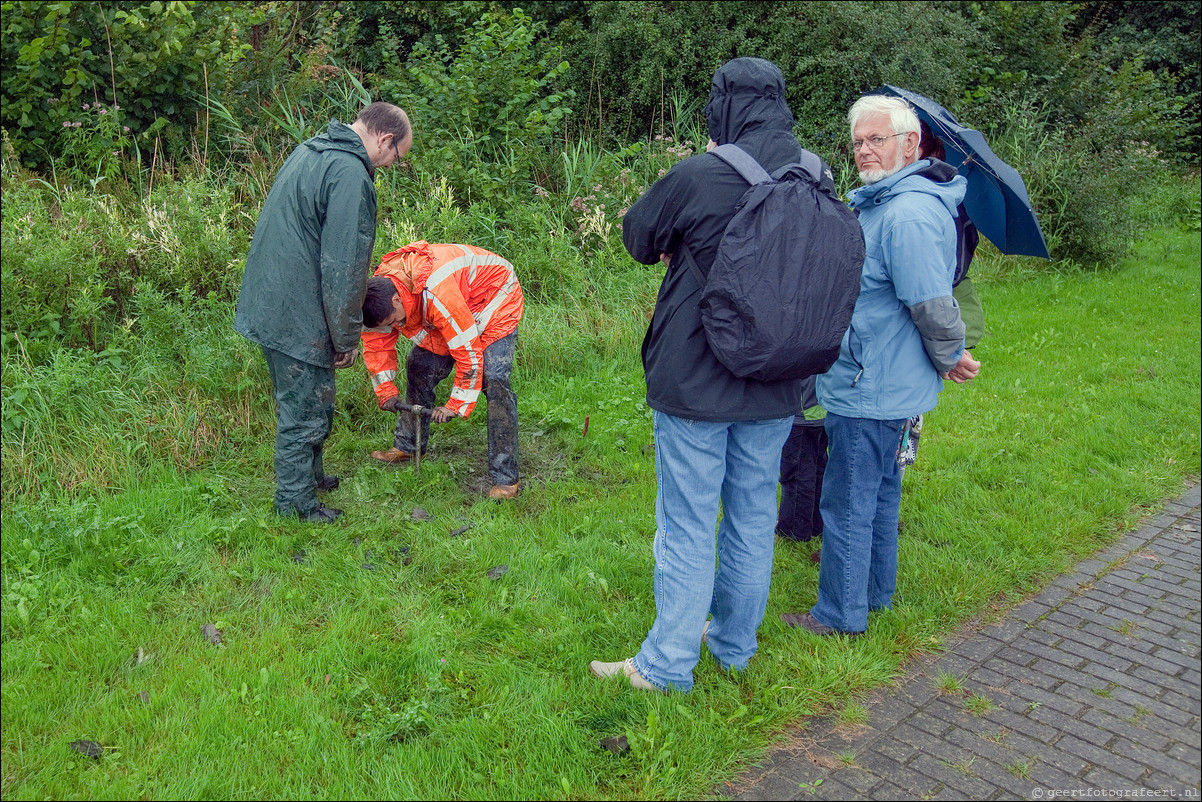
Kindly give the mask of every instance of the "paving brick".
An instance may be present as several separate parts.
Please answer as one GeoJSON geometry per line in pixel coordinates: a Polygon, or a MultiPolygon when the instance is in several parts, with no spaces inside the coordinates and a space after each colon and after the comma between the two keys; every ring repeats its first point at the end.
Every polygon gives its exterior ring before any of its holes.
{"type": "Polygon", "coordinates": [[[797,789],[800,793],[792,799],[852,800],[856,798],[856,793],[836,777],[827,777],[822,784],[815,789],[816,793],[812,796],[797,789]]]}
{"type": "MultiPolygon", "coordinates": [[[[942,657],[931,666],[933,678],[937,678],[940,672],[958,676],[962,676],[976,668],[980,661],[971,657],[952,652],[942,657]]],[[[937,682],[932,680],[932,685],[937,687],[937,682]]]]}
{"type": "MultiPolygon", "coordinates": [[[[1131,782],[1138,782],[1145,773],[1143,766],[1137,762],[1091,743],[1076,734],[1066,733],[1056,743],[1057,749],[1065,751],[1082,758],[1096,766],[1102,766],[1126,778],[1131,782]]],[[[1087,740],[1090,736],[1087,727],[1081,726],[1076,729],[1087,740]]]]}
{"type": "Polygon", "coordinates": [[[880,799],[900,800],[915,799],[921,798],[921,795],[901,786],[895,785],[891,782],[883,782],[875,791],[875,798],[880,799]]]}
{"type": "Polygon", "coordinates": [[[1197,696],[1189,696],[1173,691],[1166,691],[1157,701],[1161,704],[1156,708],[1155,712],[1158,717],[1164,718],[1178,725],[1185,726],[1202,714],[1197,696]]]}
{"type": "MultiPolygon", "coordinates": [[[[916,754],[919,748],[924,743],[932,739],[932,734],[912,726],[908,720],[893,729],[891,733],[895,742],[899,742],[913,746],[916,754]]],[[[905,758],[900,757],[895,752],[890,752],[897,759],[904,762],[905,758]]],[[[892,749],[891,745],[883,744],[884,748],[892,749]]]]}
{"type": "Polygon", "coordinates": [[[1196,669],[1198,664],[1199,656],[1193,648],[1188,646],[1179,648],[1160,646],[1150,653],[1153,658],[1188,669],[1196,669]]]}
{"type": "MultiPolygon", "coordinates": [[[[1139,666],[1135,665],[1128,672],[1117,671],[1109,667],[1096,663],[1088,662],[1081,668],[1079,682],[1088,683],[1091,687],[1096,684],[1095,679],[1104,683],[1111,683],[1118,687],[1139,688],[1146,684],[1143,678],[1137,677],[1135,673],[1139,666]]],[[[1071,681],[1074,678],[1065,678],[1071,681]]]]}
{"type": "Polygon", "coordinates": [[[1086,619],[1077,613],[1083,612],[1079,610],[1074,610],[1072,606],[1066,606],[1055,611],[1046,616],[1043,620],[1043,625],[1054,624],[1071,629],[1075,629],[1082,625],[1086,619]]]}
{"type": "Polygon", "coordinates": [[[917,746],[912,742],[900,740],[896,737],[886,737],[877,742],[875,749],[877,753],[890,758],[904,765],[910,758],[919,753],[917,746]]]}
{"type": "Polygon", "coordinates": [[[1006,642],[980,636],[955,647],[953,651],[956,656],[974,663],[979,663],[991,656],[999,650],[1007,647],[1006,642]]]}
{"type": "Polygon", "coordinates": [[[773,773],[764,777],[750,788],[744,790],[733,798],[747,802],[756,802],[772,800],[791,800],[796,799],[799,790],[797,784],[773,773]]]}
{"type": "Polygon", "coordinates": [[[1013,679],[1014,683],[1038,687],[1048,691],[1054,689],[1062,680],[1057,677],[1039,673],[1028,667],[1016,664],[1007,659],[995,657],[986,664],[988,668],[1013,679]]]}
{"type": "Polygon", "coordinates": [[[1037,661],[1030,666],[1033,670],[1040,671],[1047,670],[1044,665],[1050,661],[1065,669],[1076,670],[1086,662],[1083,657],[1051,648],[1040,653],[1036,653],[1037,661]]]}
{"type": "MultiPolygon", "coordinates": [[[[1030,772],[1031,779],[1030,788],[1040,787],[1047,789],[1066,789],[1079,787],[1080,782],[1076,775],[1060,768],[1052,763],[1045,756],[1039,756],[1033,763],[1030,772]]],[[[1033,796],[1028,794],[1025,798],[1029,799],[1033,796]]]]}
{"type": "Polygon", "coordinates": [[[1043,621],[1031,628],[1022,639],[1011,644],[1011,648],[1035,653],[1037,655],[1043,651],[1045,646],[1053,648],[1061,641],[1061,636],[1043,629],[1043,621]]]}
{"type": "Polygon", "coordinates": [[[1066,638],[1062,642],[1059,647],[1060,650],[1073,654],[1086,660],[1093,664],[1100,664],[1120,672],[1127,671],[1133,665],[1133,661],[1111,651],[1101,650],[1066,638]]]}
{"type": "Polygon", "coordinates": [[[1182,743],[1176,743],[1169,747],[1164,753],[1177,760],[1188,763],[1192,762],[1195,772],[1195,780],[1198,776],[1198,769],[1197,762],[1199,758],[1199,747],[1195,744],[1191,745],[1182,743]]]}
{"type": "Polygon", "coordinates": [[[1198,776],[1198,764],[1191,765],[1168,755],[1159,750],[1153,749],[1125,738],[1120,738],[1112,745],[1114,750],[1140,763],[1147,769],[1155,770],[1175,778],[1182,783],[1188,783],[1196,780],[1198,776]]]}
{"type": "Polygon", "coordinates": [[[1028,772],[1034,767],[1034,761],[1019,756],[1003,765],[988,759],[979,758],[973,763],[970,770],[978,778],[1003,792],[1000,796],[996,795],[992,798],[1011,798],[1026,799],[1030,798],[1033,784],[1031,780],[1023,778],[1018,772],[1020,763],[1024,764],[1028,772]]]}
{"type": "Polygon", "coordinates": [[[923,754],[910,765],[921,774],[941,783],[946,787],[960,792],[963,799],[980,799],[988,797],[993,789],[989,784],[971,775],[973,758],[970,754],[964,753],[963,756],[951,761],[945,761],[923,754]]]}
{"type": "Polygon", "coordinates": [[[1084,687],[1080,684],[1065,682],[1057,690],[1057,694],[1082,704],[1086,711],[1099,709],[1105,711],[1118,718],[1133,716],[1136,712],[1136,705],[1123,701],[1115,699],[1113,695],[1119,689],[1111,688],[1105,683],[1098,683],[1089,687],[1084,687]],[[1111,695],[1105,696],[1095,692],[1097,689],[1111,695]]]}
{"type": "Polygon", "coordinates": [[[1091,621],[1084,626],[1082,631],[1108,641],[1113,645],[1106,648],[1130,649],[1139,652],[1149,653],[1160,647],[1175,647],[1181,643],[1170,635],[1134,625],[1132,621],[1129,628],[1130,635],[1118,631],[1123,625],[1121,621],[1113,624],[1091,621]]]}
{"type": "MultiPolygon", "coordinates": [[[[1026,716],[1003,709],[990,713],[989,723],[1000,729],[1004,728],[1008,731],[1002,742],[1010,748],[1027,755],[1042,753],[1059,737],[1059,730],[1026,716]]],[[[991,726],[990,734],[997,731],[991,726]]]]}
{"type": "Polygon", "coordinates": [[[926,733],[928,739],[932,736],[938,738],[943,736],[952,725],[950,721],[935,717],[925,710],[922,710],[907,719],[906,723],[921,730],[926,733]]]}
{"type": "Polygon", "coordinates": [[[1035,599],[1031,599],[1021,604],[1014,609],[1011,614],[1018,619],[1030,622],[1034,621],[1052,610],[1051,606],[1035,599]]]}
{"type": "Polygon", "coordinates": [[[1134,615],[1141,616],[1149,614],[1153,609],[1151,605],[1134,600],[1127,599],[1117,596],[1107,596],[1108,608],[1122,610],[1127,616],[1134,615]]]}
{"type": "Polygon", "coordinates": [[[966,689],[972,690],[973,686],[1000,689],[1007,685],[1013,678],[985,667],[978,667],[965,678],[966,689]]]}
{"type": "Polygon", "coordinates": [[[871,705],[870,710],[871,721],[874,728],[884,730],[914,714],[919,709],[898,696],[890,695],[871,705]]]}
{"type": "Polygon", "coordinates": [[[1138,584],[1144,589],[1156,589],[1173,596],[1185,596],[1187,595],[1185,586],[1189,583],[1185,580],[1180,578],[1171,580],[1168,576],[1152,575],[1142,579],[1138,584]]]}
{"type": "Polygon", "coordinates": [[[1171,743],[1171,739],[1161,732],[1152,730],[1142,724],[1142,720],[1138,717],[1133,715],[1129,716],[1136,724],[1126,718],[1121,718],[1106,712],[1098,710],[1088,710],[1081,716],[1081,720],[1101,729],[1106,733],[1130,740],[1149,748],[1161,750],[1167,749],[1171,743]]]}
{"type": "Polygon", "coordinates": [[[1132,789],[1133,781],[1114,772],[1104,767],[1094,767],[1082,777],[1082,783],[1095,789],[1110,791],[1127,791],[1132,789]]]}
{"type": "Polygon", "coordinates": [[[1176,627],[1188,633],[1199,632],[1199,627],[1191,626],[1192,622],[1188,617],[1190,612],[1189,608],[1172,604],[1162,601],[1156,609],[1150,609],[1145,616],[1150,627],[1152,622],[1159,622],[1167,626],[1176,627]]]}
{"type": "Polygon", "coordinates": [[[1081,626],[1075,627],[1070,627],[1055,621],[1046,620],[1043,625],[1046,630],[1068,641],[1073,641],[1088,647],[1096,649],[1103,649],[1107,647],[1108,640],[1086,631],[1083,626],[1087,623],[1083,621],[1081,626]]]}
{"type": "Polygon", "coordinates": [[[852,790],[856,797],[865,798],[871,798],[873,789],[881,783],[881,779],[869,772],[854,766],[837,770],[837,779],[852,790]]]}
{"type": "Polygon", "coordinates": [[[1027,621],[1010,616],[987,626],[982,630],[982,634],[987,637],[994,638],[1006,643],[1010,642],[1025,633],[1028,628],[1027,621]]]}
{"type": "Polygon", "coordinates": [[[1177,677],[1167,675],[1163,672],[1152,669],[1146,666],[1135,666],[1130,673],[1132,677],[1138,680],[1160,686],[1168,690],[1187,695],[1196,691],[1197,686],[1193,686],[1177,677]]]}

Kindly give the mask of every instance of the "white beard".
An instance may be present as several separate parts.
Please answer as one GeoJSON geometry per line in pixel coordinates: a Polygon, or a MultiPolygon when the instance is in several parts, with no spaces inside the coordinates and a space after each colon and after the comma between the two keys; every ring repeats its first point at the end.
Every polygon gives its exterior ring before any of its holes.
{"type": "Polygon", "coordinates": [[[884,168],[867,170],[859,172],[859,176],[864,185],[870,185],[878,182],[894,174],[902,169],[906,166],[905,159],[904,150],[899,148],[894,166],[888,169],[884,168]]]}

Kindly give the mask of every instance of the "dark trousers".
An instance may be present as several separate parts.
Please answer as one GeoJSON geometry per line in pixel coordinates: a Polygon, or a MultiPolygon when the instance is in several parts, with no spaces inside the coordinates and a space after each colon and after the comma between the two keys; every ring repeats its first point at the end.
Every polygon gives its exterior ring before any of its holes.
{"type": "Polygon", "coordinates": [[[823,526],[819,508],[824,473],[827,462],[828,439],[822,420],[805,420],[798,417],[794,423],[789,437],[782,451],[780,466],[781,495],[776,530],[778,534],[790,540],[807,541],[822,534],[823,526]]]}
{"type": "MultiPolygon", "coordinates": [[[[516,395],[509,384],[517,337],[516,331],[484,348],[483,356],[484,368],[483,391],[487,401],[488,462],[490,477],[495,485],[511,485],[519,482],[518,463],[518,423],[516,395]]],[[[450,356],[437,355],[421,347],[413,347],[406,360],[406,403],[432,408],[435,404],[435,387],[454,370],[454,359],[450,356]]],[[[403,451],[415,453],[415,435],[412,415],[401,413],[398,418],[393,446],[403,451]]],[[[425,453],[429,437],[430,418],[423,416],[421,422],[421,452],[425,453]]]]}
{"type": "Polygon", "coordinates": [[[275,398],[277,421],[274,458],[277,486],[274,503],[276,512],[282,515],[311,512],[317,507],[316,484],[323,476],[322,453],[324,442],[330,433],[334,416],[335,386],[335,370],[299,361],[280,352],[263,347],[275,398]]]}

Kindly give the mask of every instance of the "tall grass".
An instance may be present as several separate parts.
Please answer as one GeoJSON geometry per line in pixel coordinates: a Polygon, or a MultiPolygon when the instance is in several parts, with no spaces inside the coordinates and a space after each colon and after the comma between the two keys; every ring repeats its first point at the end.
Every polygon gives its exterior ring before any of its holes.
{"type": "MultiPolygon", "coordinates": [[[[812,605],[818,576],[803,545],[781,544],[759,652],[747,673],[724,676],[704,657],[692,694],[664,698],[593,679],[586,663],[632,655],[654,617],[650,548],[655,490],[652,435],[638,353],[661,273],[630,262],[620,243],[620,212],[689,146],[656,139],[612,154],[570,153],[558,163],[566,172],[508,206],[464,205],[445,179],[408,169],[382,174],[378,255],[414,238],[483,244],[512,260],[528,293],[513,380],[519,399],[523,494],[511,504],[487,502],[484,411],[437,428],[421,474],[374,464],[365,455],[390,443],[395,418],[378,411],[363,370],[342,371],[326,469],[344,480],[325,500],[348,514],[331,528],[298,524],[271,515],[273,411],[262,355],[231,329],[233,300],[254,216],[220,174],[156,177],[154,189],[100,195],[48,189],[5,165],[0,580],[4,797],[690,798],[709,794],[755,759],[785,729],[892,679],[907,656],[938,648],[948,632],[1031,590],[1126,527],[1199,473],[1199,246],[1196,231],[1162,230],[1117,271],[1043,267],[983,250],[974,269],[989,321],[978,382],[949,388],[928,420],[919,461],[906,476],[899,592],[894,610],[873,616],[869,637],[853,643],[814,641],[782,626],[777,615],[812,605]],[[67,747],[82,738],[104,745],[95,762],[67,747]],[[598,741],[625,734],[630,751],[612,756],[598,741]],[[221,646],[201,636],[205,623],[221,630],[221,646]]],[[[1162,200],[1160,223],[1197,217],[1162,200]]]]}
{"type": "Polygon", "coordinates": [[[1114,536],[1199,472],[1199,247],[1193,234],[1160,233],[1118,272],[1006,276],[1002,266],[982,264],[980,290],[989,318],[978,382],[949,389],[928,421],[918,464],[907,473],[899,589],[894,610],[873,616],[867,639],[818,643],[778,624],[777,615],[812,604],[817,574],[804,545],[777,548],[773,589],[757,655],[747,673],[726,676],[703,658],[692,694],[664,698],[591,678],[586,663],[633,654],[654,616],[650,555],[655,487],[650,425],[636,352],[657,283],[655,272],[599,256],[590,301],[534,298],[523,325],[514,384],[519,396],[525,493],[509,505],[486,502],[483,414],[438,428],[421,474],[377,466],[364,456],[390,440],[392,418],[376,411],[363,374],[340,375],[338,414],[326,466],[344,481],[327,502],[349,510],[344,524],[317,528],[271,516],[271,413],[265,373],[254,350],[230,332],[228,303],[196,304],[183,328],[169,298],[131,334],[118,365],[65,349],[46,367],[5,361],[5,412],[10,410],[14,374],[27,377],[21,437],[5,429],[2,633],[4,796],[74,797],[694,798],[712,793],[764,751],[779,732],[892,679],[907,656],[934,649],[961,623],[1017,598],[1114,536]],[[106,747],[95,762],[67,748],[82,738],[106,747]],[[612,756],[598,741],[625,734],[630,752],[612,756]],[[200,634],[210,622],[223,633],[219,647],[200,634]]]}

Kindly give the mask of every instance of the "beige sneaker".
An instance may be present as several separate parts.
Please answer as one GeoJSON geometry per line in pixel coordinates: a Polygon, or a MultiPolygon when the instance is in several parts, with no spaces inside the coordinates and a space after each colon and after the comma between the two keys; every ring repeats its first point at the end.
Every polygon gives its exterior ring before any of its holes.
{"type": "Polygon", "coordinates": [[[634,666],[632,657],[622,661],[607,663],[596,661],[590,662],[590,670],[596,676],[602,678],[608,678],[622,674],[627,677],[632,687],[637,689],[662,692],[643,677],[634,666]]]}

